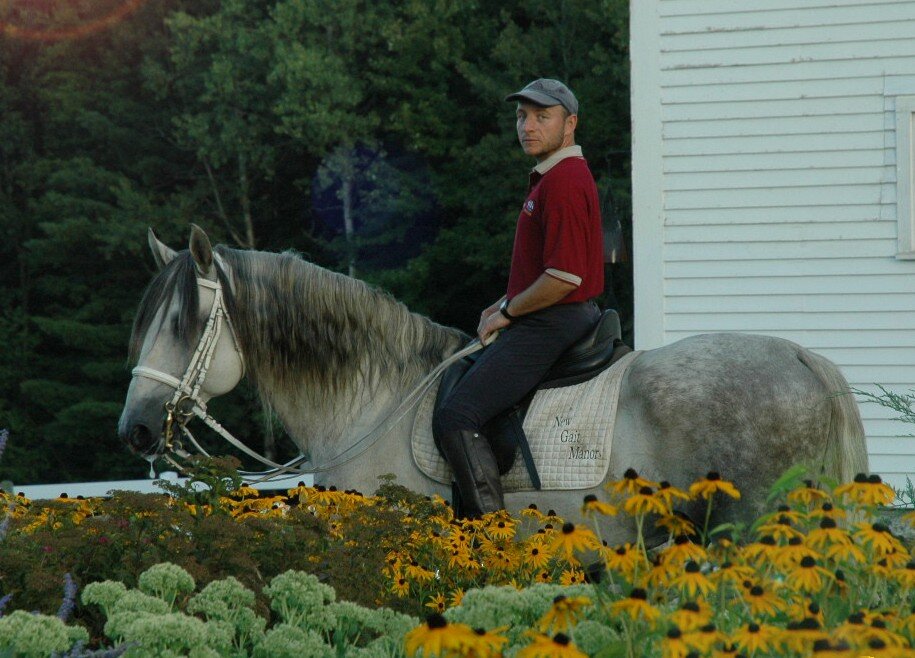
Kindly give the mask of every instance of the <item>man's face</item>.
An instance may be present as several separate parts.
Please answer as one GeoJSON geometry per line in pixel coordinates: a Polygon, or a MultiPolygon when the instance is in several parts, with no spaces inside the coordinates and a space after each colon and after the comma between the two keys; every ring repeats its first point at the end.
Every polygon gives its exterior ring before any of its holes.
{"type": "Polygon", "coordinates": [[[516,114],[516,124],[519,141],[525,153],[541,162],[560,149],[574,144],[574,132],[577,121],[577,115],[568,115],[561,105],[543,107],[523,101],[518,103],[516,114]]]}

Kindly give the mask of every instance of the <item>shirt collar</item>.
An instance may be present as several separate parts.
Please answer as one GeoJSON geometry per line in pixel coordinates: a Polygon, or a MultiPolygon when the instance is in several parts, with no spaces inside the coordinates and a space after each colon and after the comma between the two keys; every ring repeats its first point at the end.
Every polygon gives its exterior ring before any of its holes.
{"type": "Polygon", "coordinates": [[[543,176],[552,168],[561,161],[569,157],[583,157],[581,146],[577,145],[572,145],[559,150],[551,155],[545,160],[539,163],[533,168],[533,172],[543,176]]]}

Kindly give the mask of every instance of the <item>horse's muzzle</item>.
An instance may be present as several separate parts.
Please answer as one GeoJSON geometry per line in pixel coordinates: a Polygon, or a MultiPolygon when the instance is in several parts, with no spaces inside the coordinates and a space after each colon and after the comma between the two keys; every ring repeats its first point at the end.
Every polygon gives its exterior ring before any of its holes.
{"type": "Polygon", "coordinates": [[[160,437],[158,433],[154,433],[147,425],[140,423],[136,423],[128,426],[119,428],[119,436],[128,446],[132,451],[142,456],[145,456],[157,453],[160,445],[160,437]]]}

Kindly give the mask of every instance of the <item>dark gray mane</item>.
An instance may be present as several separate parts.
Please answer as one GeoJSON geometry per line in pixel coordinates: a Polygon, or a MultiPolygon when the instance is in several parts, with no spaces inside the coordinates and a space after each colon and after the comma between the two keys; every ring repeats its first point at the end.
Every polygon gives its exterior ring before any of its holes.
{"type": "MultiPolygon", "coordinates": [[[[220,270],[225,300],[250,376],[266,399],[279,390],[298,397],[311,397],[314,404],[324,399],[327,393],[352,393],[368,385],[370,391],[382,381],[405,385],[419,378],[469,339],[458,330],[442,326],[412,312],[388,294],[361,281],[316,266],[292,252],[280,253],[241,251],[219,246],[215,250],[225,263],[230,281],[220,270]]],[[[131,340],[131,354],[135,360],[145,335],[160,305],[167,304],[175,293],[179,294],[180,312],[173,328],[178,337],[187,344],[200,333],[200,322],[197,312],[198,298],[193,261],[188,251],[182,251],[153,279],[142,298],[131,340]]]]}

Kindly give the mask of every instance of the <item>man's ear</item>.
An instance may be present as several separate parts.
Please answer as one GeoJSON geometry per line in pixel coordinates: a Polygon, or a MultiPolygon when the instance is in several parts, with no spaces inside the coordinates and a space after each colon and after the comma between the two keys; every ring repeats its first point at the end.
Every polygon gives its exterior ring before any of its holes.
{"type": "Polygon", "coordinates": [[[152,253],[156,266],[159,270],[163,269],[167,264],[173,260],[177,252],[173,250],[159,240],[151,226],[148,231],[148,244],[152,253]]]}
{"type": "Polygon", "coordinates": [[[189,250],[195,262],[197,271],[202,276],[206,276],[210,273],[213,263],[213,253],[211,244],[209,239],[205,232],[197,225],[191,223],[191,232],[189,244],[189,250]]]}

